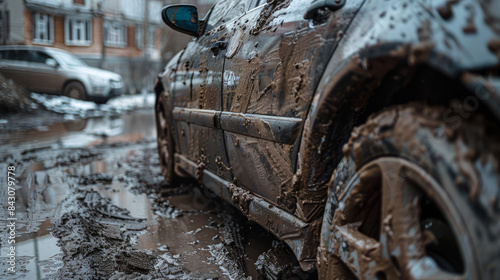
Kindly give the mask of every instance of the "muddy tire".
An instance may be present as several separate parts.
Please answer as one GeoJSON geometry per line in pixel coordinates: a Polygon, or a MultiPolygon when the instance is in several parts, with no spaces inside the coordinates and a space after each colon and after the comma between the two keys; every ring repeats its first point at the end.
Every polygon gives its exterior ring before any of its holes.
{"type": "Polygon", "coordinates": [[[64,89],[64,95],[71,98],[82,100],[88,100],[87,94],[84,85],[79,82],[74,81],[67,84],[64,89]]]}
{"type": "Polygon", "coordinates": [[[299,263],[294,255],[290,250],[290,249],[285,243],[273,242],[272,248],[261,254],[258,258],[256,263],[258,276],[256,280],[300,280],[315,279],[317,278],[314,272],[306,272],[301,269],[299,263]]]}
{"type": "Polygon", "coordinates": [[[177,178],[174,171],[174,144],[172,134],[167,116],[167,102],[165,94],[160,93],[156,101],[156,107],[155,114],[156,118],[157,138],[159,156],[162,175],[164,176],[166,182],[171,185],[175,182],[177,178]]]}
{"type": "Polygon", "coordinates": [[[500,155],[497,138],[490,135],[486,120],[480,117],[445,122],[445,108],[431,108],[418,103],[390,108],[369,118],[368,122],[354,130],[349,141],[344,147],[344,158],[334,173],[330,183],[328,200],[323,221],[321,243],[318,253],[318,279],[500,279],[500,223],[498,159],[500,155]]]}

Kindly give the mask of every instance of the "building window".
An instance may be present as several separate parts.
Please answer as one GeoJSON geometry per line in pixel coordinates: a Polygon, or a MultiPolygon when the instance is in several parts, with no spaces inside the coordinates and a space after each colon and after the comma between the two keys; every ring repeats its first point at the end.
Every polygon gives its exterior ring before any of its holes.
{"type": "Polygon", "coordinates": [[[149,26],[148,35],[148,40],[147,44],[149,49],[154,49],[155,47],[155,43],[156,35],[155,37],[156,27],[154,26],[149,26]]]}
{"type": "Polygon", "coordinates": [[[85,0],[73,0],[73,4],[76,5],[85,5],[85,0]]]}
{"type": "Polygon", "coordinates": [[[91,46],[91,20],[83,18],[76,18],[72,17],[70,18],[66,17],[65,20],[65,45],[87,46],[91,46]]]}
{"type": "Polygon", "coordinates": [[[137,48],[142,49],[143,47],[143,26],[139,25],[136,25],[135,28],[135,43],[137,48]]]}
{"type": "Polygon", "coordinates": [[[7,44],[8,39],[10,31],[10,27],[9,24],[10,20],[9,15],[9,11],[5,10],[6,11],[0,10],[0,44],[7,44]]]}
{"type": "Polygon", "coordinates": [[[126,32],[127,28],[126,28],[125,24],[117,22],[107,22],[107,20],[104,24],[105,30],[105,45],[107,46],[118,47],[126,47],[127,43],[126,36],[126,32]]]}
{"type": "Polygon", "coordinates": [[[49,15],[45,14],[35,13],[33,16],[33,42],[41,44],[53,44],[53,17],[49,15]]]}
{"type": "MultiPolygon", "coordinates": [[[[135,43],[137,48],[142,49],[144,45],[144,36],[143,38],[144,30],[144,26],[139,24],[135,26],[135,43]]],[[[156,26],[150,26],[148,27],[147,48],[150,49],[154,49],[155,47],[155,40],[156,38],[155,34],[156,30],[156,26]]]]}

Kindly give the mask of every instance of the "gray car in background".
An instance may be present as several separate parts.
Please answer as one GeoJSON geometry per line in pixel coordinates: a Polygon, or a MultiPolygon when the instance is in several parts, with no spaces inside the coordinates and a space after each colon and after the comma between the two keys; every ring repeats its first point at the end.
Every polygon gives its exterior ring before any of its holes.
{"type": "Polygon", "coordinates": [[[28,90],[34,92],[42,93],[57,94],[83,100],[89,100],[99,103],[105,103],[111,98],[121,94],[124,86],[123,79],[119,74],[89,66],[76,56],[66,51],[59,49],[46,47],[24,46],[0,46],[0,74],[11,79],[28,90]]]}

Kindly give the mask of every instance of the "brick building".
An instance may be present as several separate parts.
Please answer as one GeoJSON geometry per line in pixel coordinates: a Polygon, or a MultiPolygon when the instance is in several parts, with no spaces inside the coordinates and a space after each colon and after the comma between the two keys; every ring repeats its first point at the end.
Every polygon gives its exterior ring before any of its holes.
{"type": "Polygon", "coordinates": [[[190,39],[179,33],[174,33],[167,29],[162,22],[160,12],[162,7],[173,2],[188,2],[199,5],[201,12],[206,12],[214,1],[210,0],[189,1],[143,0],[0,0],[0,44],[15,44],[42,45],[64,49],[77,55],[92,66],[99,67],[119,73],[124,77],[129,92],[133,93],[145,88],[149,90],[153,83],[156,75],[165,62],[176,52],[178,47],[173,46],[169,47],[169,41],[186,41],[190,39]]]}

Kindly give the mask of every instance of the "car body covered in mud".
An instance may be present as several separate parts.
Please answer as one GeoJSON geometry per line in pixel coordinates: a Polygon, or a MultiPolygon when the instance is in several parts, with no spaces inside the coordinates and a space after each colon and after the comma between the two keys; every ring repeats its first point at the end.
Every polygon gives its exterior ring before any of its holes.
{"type": "Polygon", "coordinates": [[[307,0],[237,1],[219,0],[203,20],[199,20],[196,7],[188,5],[166,6],[162,12],[163,20],[174,29],[194,36],[193,40],[169,62],[155,86],[158,144],[163,175],[170,184],[180,176],[193,176],[213,192],[236,206],[251,220],[257,222],[289,245],[304,270],[318,269],[320,279],[354,278],[369,279],[494,279],[500,277],[500,241],[500,191],[498,177],[498,122],[500,118],[499,62],[500,58],[500,9],[498,1],[467,1],[307,0]]]}

